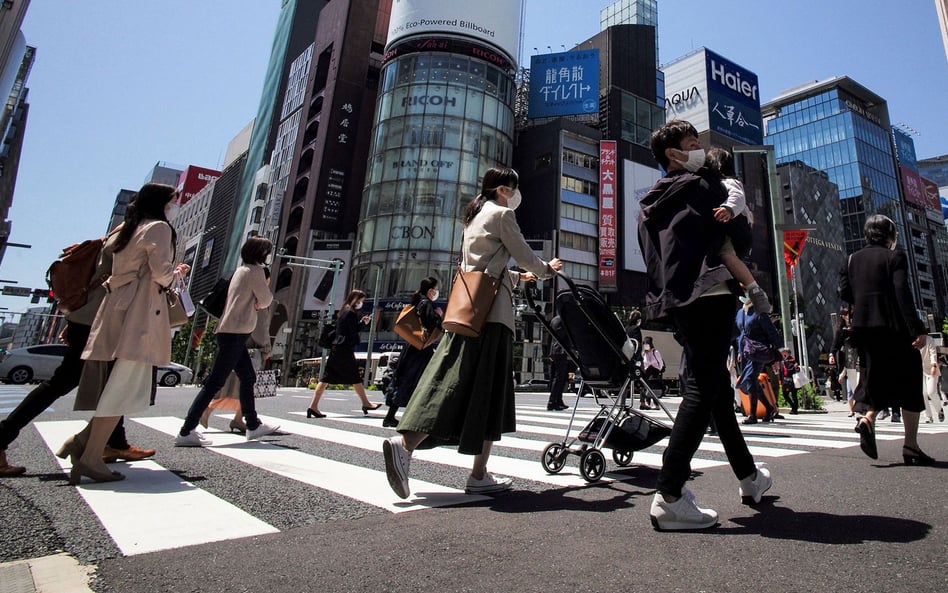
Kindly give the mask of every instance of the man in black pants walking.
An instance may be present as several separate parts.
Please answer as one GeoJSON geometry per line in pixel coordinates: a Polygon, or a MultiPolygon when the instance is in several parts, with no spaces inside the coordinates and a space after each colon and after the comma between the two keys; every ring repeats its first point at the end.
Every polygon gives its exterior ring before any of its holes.
{"type": "Polygon", "coordinates": [[[726,195],[720,180],[699,173],[705,157],[694,127],[688,122],[673,119],[653,134],[651,144],[653,155],[668,172],[641,201],[643,216],[639,225],[639,241],[647,267],[646,317],[655,320],[669,319],[676,325],[676,336],[683,346],[682,399],[665,454],[650,512],[651,523],[659,530],[689,530],[713,527],[719,519],[715,511],[698,507],[695,497],[684,485],[691,475],[690,463],[712,418],[735,475],[740,481],[739,494],[745,502],[757,503],[772,483],[768,469],[757,466],[747,447],[733,411],[733,395],[726,364],[736,308],[736,286],[719,256],[725,237],[743,231],[715,221],[713,210],[725,201],[726,195]]]}

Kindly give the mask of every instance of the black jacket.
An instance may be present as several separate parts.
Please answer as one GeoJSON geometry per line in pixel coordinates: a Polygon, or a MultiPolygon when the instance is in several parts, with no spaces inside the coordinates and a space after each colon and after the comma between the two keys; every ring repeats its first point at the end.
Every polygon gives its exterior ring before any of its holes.
{"type": "Polygon", "coordinates": [[[852,305],[851,316],[851,326],[855,331],[874,328],[887,328],[910,340],[927,332],[925,325],[918,316],[908,281],[908,264],[906,254],[899,249],[892,250],[876,245],[869,245],[851,255],[848,262],[840,271],[839,296],[852,305]]]}
{"type": "MultiPolygon", "coordinates": [[[[646,318],[653,320],[666,318],[671,310],[688,305],[715,286],[732,278],[720,260],[719,252],[726,234],[740,234],[739,239],[749,241],[747,228],[719,223],[713,219],[713,210],[726,200],[726,193],[719,179],[682,171],[675,171],[658,181],[641,201],[642,215],[638,228],[639,242],[647,268],[646,318]]],[[[739,294],[736,282],[731,282],[733,294],[739,294]]]]}

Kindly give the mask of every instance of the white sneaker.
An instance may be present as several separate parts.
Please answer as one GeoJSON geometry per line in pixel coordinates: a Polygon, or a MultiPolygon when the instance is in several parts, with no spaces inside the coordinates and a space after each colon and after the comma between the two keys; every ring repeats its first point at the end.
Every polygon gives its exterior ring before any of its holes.
{"type": "Polygon", "coordinates": [[[693,493],[684,487],[681,497],[674,502],[667,502],[659,492],[654,495],[650,511],[650,517],[653,527],[657,530],[662,531],[706,529],[712,527],[718,523],[718,515],[714,510],[699,508],[693,493]]]}
{"type": "Polygon", "coordinates": [[[401,435],[397,435],[383,441],[383,451],[388,481],[392,489],[400,498],[405,499],[410,495],[409,481],[409,475],[411,459],[411,453],[403,446],[401,435]]]}
{"type": "Polygon", "coordinates": [[[268,425],[262,422],[256,429],[247,429],[246,434],[246,440],[248,441],[260,438],[261,437],[269,435],[275,432],[279,429],[278,425],[274,426],[268,425]]]}
{"type": "Polygon", "coordinates": [[[498,477],[486,472],[484,478],[478,480],[469,475],[466,483],[465,494],[487,494],[505,491],[511,488],[513,481],[510,477],[498,477]]]}
{"type": "Polygon", "coordinates": [[[211,445],[212,441],[208,439],[204,438],[204,436],[196,430],[193,430],[185,436],[178,435],[175,437],[174,446],[179,447],[202,447],[211,445]]]}
{"type": "Polygon", "coordinates": [[[756,463],[757,469],[755,476],[751,476],[740,481],[739,493],[744,504],[756,504],[760,502],[763,494],[771,488],[773,483],[769,470],[766,468],[764,463],[756,463]]]}

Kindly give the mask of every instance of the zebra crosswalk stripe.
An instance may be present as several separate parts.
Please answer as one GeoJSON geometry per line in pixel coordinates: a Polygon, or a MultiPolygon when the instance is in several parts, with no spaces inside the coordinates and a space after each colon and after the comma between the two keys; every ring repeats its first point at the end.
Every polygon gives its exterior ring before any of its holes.
{"type": "MultiPolygon", "coordinates": [[[[198,544],[277,532],[276,528],[231,504],[180,478],[153,461],[144,460],[127,464],[122,469],[127,478],[123,481],[96,484],[86,481],[77,487],[78,492],[102,524],[123,555],[132,555],[198,544]]],[[[86,423],[81,421],[42,421],[34,424],[51,451],[55,451],[66,438],[82,429],[86,423]]],[[[62,468],[67,471],[71,466],[68,459],[63,461],[56,458],[62,468]]]]}

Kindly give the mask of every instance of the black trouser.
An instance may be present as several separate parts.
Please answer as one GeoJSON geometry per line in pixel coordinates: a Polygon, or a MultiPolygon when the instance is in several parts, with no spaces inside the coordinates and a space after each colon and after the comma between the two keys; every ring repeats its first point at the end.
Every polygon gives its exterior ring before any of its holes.
{"type": "Polygon", "coordinates": [[[799,405],[798,390],[792,381],[788,382],[783,382],[782,385],[783,395],[787,400],[791,407],[792,412],[797,412],[799,405]]]}
{"type": "Polygon", "coordinates": [[[690,463],[702,440],[712,417],[734,474],[740,479],[753,475],[756,471],[753,458],[746,445],[733,410],[733,393],[726,364],[736,308],[736,298],[728,295],[699,298],[690,305],[672,312],[683,347],[683,368],[681,372],[681,402],[663,458],[663,465],[656,484],[660,493],[680,497],[684,485],[691,475],[690,463]]]}
{"type": "MultiPolygon", "coordinates": [[[[83,324],[67,322],[66,336],[67,342],[67,350],[60,365],[49,380],[43,382],[33,389],[5,419],[0,422],[0,450],[5,450],[18,436],[20,431],[54,402],[74,389],[79,383],[83,366],[81,355],[92,327],[83,324]]],[[[129,445],[126,439],[123,418],[121,418],[109,439],[107,446],[118,449],[127,449],[129,445]]]]}
{"type": "Polygon", "coordinates": [[[253,392],[256,374],[246,346],[250,334],[216,333],[218,352],[210,372],[202,388],[196,396],[189,410],[180,433],[184,437],[197,427],[201,416],[213,398],[221,389],[232,371],[236,372],[239,382],[239,399],[243,416],[249,431],[259,427],[261,423],[256,412],[253,392]]]}
{"type": "Polygon", "coordinates": [[[563,392],[565,388],[568,377],[567,365],[565,361],[554,361],[551,365],[550,394],[548,401],[548,406],[564,405],[563,396],[563,392]]]}

